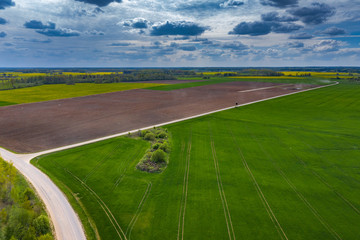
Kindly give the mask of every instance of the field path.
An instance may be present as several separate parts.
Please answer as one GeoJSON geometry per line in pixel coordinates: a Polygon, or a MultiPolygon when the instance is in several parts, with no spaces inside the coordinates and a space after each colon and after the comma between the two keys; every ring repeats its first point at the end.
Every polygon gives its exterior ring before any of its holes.
{"type": "MultiPolygon", "coordinates": [[[[192,142],[192,132],[190,132],[190,138],[188,142],[187,150],[185,160],[185,166],[184,177],[182,194],[179,212],[179,218],[178,227],[177,240],[180,240],[180,235],[182,240],[184,239],[185,221],[186,206],[187,202],[188,188],[189,177],[190,163],[191,150],[192,142]]],[[[181,153],[181,155],[183,155],[185,148],[185,144],[182,144],[181,153]]]]}
{"type": "Polygon", "coordinates": [[[230,212],[226,198],[226,197],[222,182],[221,177],[219,166],[219,162],[217,157],[216,152],[215,146],[213,138],[212,129],[210,128],[211,147],[214,164],[217,180],[218,187],[220,196],[222,203],[225,218],[229,237],[229,240],[236,240],[236,238],[233,226],[230,212]]]}
{"type": "MultiPolygon", "coordinates": [[[[148,125],[147,127],[119,133],[103,137],[51,149],[34,153],[24,154],[16,154],[0,147],[0,154],[3,159],[9,162],[13,162],[14,166],[21,172],[34,187],[44,203],[54,226],[57,240],[84,240],[86,239],[83,227],[77,215],[71,206],[66,197],[50,178],[34,166],[30,164],[30,160],[39,156],[77,147],[125,135],[131,132],[136,132],[145,129],[151,128],[155,125],[148,125]]],[[[331,86],[338,84],[338,82],[329,85],[316,87],[299,91],[283,94],[276,96],[239,104],[238,107],[244,106],[281,97],[331,86]]],[[[194,114],[189,117],[182,118],[158,124],[155,126],[161,126],[170,124],[207,115],[213,113],[222,111],[234,108],[234,106],[223,108],[220,109],[199,114],[194,114]]],[[[279,227],[278,231],[282,231],[280,224],[275,223],[279,227]]],[[[269,214],[273,215],[270,207],[268,207],[269,214]]],[[[284,232],[282,239],[287,238],[284,232]]],[[[273,221],[277,222],[276,218],[272,218],[273,221]]],[[[260,199],[264,202],[264,197],[260,199]]],[[[261,190],[258,194],[262,195],[261,190]]],[[[246,163],[244,166],[248,168],[246,163]]],[[[268,205],[266,201],[264,204],[268,205]]],[[[23,122],[24,117],[22,117],[23,122]]]]}

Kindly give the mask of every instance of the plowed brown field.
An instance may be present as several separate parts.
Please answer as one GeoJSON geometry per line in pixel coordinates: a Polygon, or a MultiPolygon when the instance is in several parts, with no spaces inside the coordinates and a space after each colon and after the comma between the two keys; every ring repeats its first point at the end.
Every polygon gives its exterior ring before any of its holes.
{"type": "Polygon", "coordinates": [[[159,91],[140,89],[82,97],[44,102],[9,106],[0,108],[0,146],[19,153],[27,153],[40,151],[76,143],[105,136],[149,126],[232,106],[237,102],[240,104],[276,96],[314,87],[310,85],[297,85],[251,82],[229,82],[219,84],[196,87],[171,91],[159,91]],[[268,88],[255,91],[241,92],[245,90],[258,88],[268,88]]]}

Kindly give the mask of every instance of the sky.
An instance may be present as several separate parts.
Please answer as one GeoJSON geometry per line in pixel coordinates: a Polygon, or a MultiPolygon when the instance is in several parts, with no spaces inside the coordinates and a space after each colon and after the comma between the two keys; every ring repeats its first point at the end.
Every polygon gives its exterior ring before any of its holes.
{"type": "Polygon", "coordinates": [[[0,0],[0,67],[252,67],[301,66],[360,66],[360,0],[212,0],[208,1],[176,0],[45,0],[0,0]]]}

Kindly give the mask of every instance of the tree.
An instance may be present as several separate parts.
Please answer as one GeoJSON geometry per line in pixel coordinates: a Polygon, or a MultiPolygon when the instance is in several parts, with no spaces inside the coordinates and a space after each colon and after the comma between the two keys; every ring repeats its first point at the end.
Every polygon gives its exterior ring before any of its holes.
{"type": "Polygon", "coordinates": [[[50,226],[48,217],[44,216],[45,215],[41,215],[35,219],[33,223],[33,224],[35,228],[37,236],[38,235],[44,235],[50,232],[50,226]]]}

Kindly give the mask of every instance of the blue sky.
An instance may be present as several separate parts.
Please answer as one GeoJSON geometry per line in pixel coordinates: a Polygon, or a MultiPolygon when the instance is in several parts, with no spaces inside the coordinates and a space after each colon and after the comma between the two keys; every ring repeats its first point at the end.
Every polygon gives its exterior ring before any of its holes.
{"type": "Polygon", "coordinates": [[[152,0],[146,1],[128,0],[0,0],[0,67],[193,67],[221,66],[226,67],[268,66],[360,66],[360,0],[326,0],[321,1],[305,0],[212,0],[208,1],[174,0],[152,0]]]}

